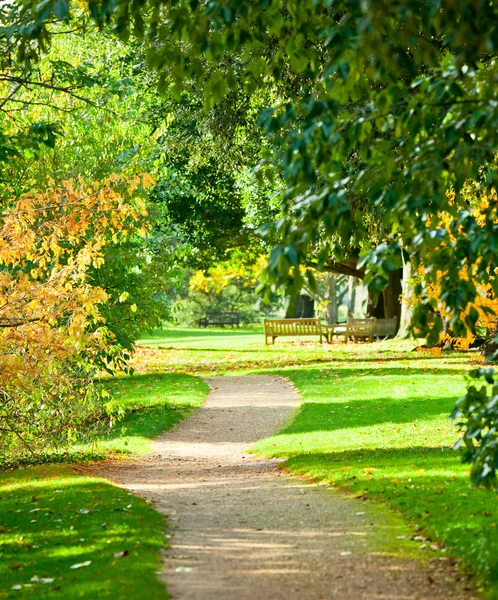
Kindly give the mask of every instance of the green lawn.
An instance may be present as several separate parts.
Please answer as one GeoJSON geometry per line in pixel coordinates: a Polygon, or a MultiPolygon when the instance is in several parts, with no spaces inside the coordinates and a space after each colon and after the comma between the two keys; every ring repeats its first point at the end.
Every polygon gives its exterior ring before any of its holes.
{"type": "MultiPolygon", "coordinates": [[[[112,485],[103,479],[84,476],[68,465],[45,465],[6,472],[0,476],[0,598],[61,598],[68,600],[75,598],[90,600],[105,598],[133,600],[144,597],[143,590],[147,590],[147,599],[166,598],[165,586],[155,578],[160,564],[160,551],[165,542],[164,531],[166,524],[164,518],[144,501],[112,485]],[[75,569],[71,566],[88,562],[92,563],[75,569]]],[[[183,418],[203,403],[209,387],[200,379],[189,375],[161,373],[111,379],[102,383],[122,405],[126,417],[108,434],[99,436],[77,446],[71,456],[83,459],[98,455],[140,454],[147,451],[151,439],[183,418]]]]}
{"type": "Polygon", "coordinates": [[[155,574],[160,566],[160,550],[164,544],[164,519],[144,501],[100,479],[80,475],[68,466],[59,465],[31,468],[4,473],[0,478],[0,598],[45,599],[97,599],[134,600],[144,597],[143,590],[147,588],[147,600],[166,598],[164,585],[156,580],[155,574]]]}
{"type": "MultiPolygon", "coordinates": [[[[413,342],[348,345],[319,345],[317,340],[277,340],[275,346],[265,347],[261,326],[242,330],[169,328],[144,338],[134,360],[137,375],[108,380],[103,383],[123,405],[127,419],[110,433],[79,449],[83,452],[141,453],[147,450],[150,439],[179,420],[202,403],[208,388],[198,375],[258,373],[280,374],[291,379],[303,395],[303,406],[286,429],[255,445],[252,450],[263,455],[287,458],[283,468],[331,485],[359,497],[384,504],[387,509],[403,518],[429,557],[435,552],[461,560],[462,566],[476,574],[489,598],[498,598],[498,506],[496,494],[470,487],[467,471],[451,447],[458,435],[448,417],[456,398],[465,390],[464,374],[475,359],[466,353],[437,356],[413,352],[413,342]]],[[[8,584],[0,598],[48,592],[61,584],[64,598],[94,598],[98,586],[100,597],[136,598],[135,582],[139,578],[150,591],[149,598],[162,591],[155,580],[163,522],[148,505],[101,480],[92,480],[76,474],[64,465],[9,472],[0,479],[0,507],[5,556],[0,556],[0,581],[8,584]],[[53,583],[11,590],[11,586],[28,584],[33,576],[55,578],[53,583]],[[133,548],[144,555],[132,569],[127,569],[133,548]],[[90,566],[72,571],[70,565],[92,559],[90,566]],[[130,555],[116,560],[113,555],[127,549],[130,555]],[[134,508],[122,511],[124,500],[134,508]],[[94,505],[84,502],[86,492],[94,505]],[[79,508],[89,509],[90,513],[78,513],[79,508]],[[35,510],[32,524],[29,510],[35,510]],[[121,540],[130,540],[125,549],[121,540]],[[89,530],[81,535],[82,525],[89,530]]],[[[390,541],[403,547],[403,539],[390,541]]]]}
{"type": "Polygon", "coordinates": [[[122,406],[126,414],[125,418],[117,424],[110,433],[100,436],[80,448],[100,452],[113,452],[142,454],[148,451],[150,440],[187,416],[192,410],[200,406],[206,398],[209,388],[202,379],[187,374],[151,373],[110,379],[104,382],[105,387],[122,406]]]}
{"type": "Polygon", "coordinates": [[[461,464],[459,454],[451,449],[458,435],[448,417],[456,399],[465,389],[465,374],[474,358],[466,354],[432,355],[413,352],[414,342],[386,342],[370,345],[324,345],[284,339],[265,349],[262,331],[241,332],[227,330],[200,332],[179,329],[160,332],[143,342],[150,347],[150,357],[152,369],[172,368],[194,373],[273,373],[289,377],[301,392],[304,402],[294,421],[282,432],[255,445],[252,450],[266,456],[289,457],[283,466],[288,470],[333,485],[356,496],[382,503],[404,518],[426,547],[429,556],[438,545],[442,554],[461,560],[466,569],[475,573],[490,598],[498,598],[498,505],[496,495],[470,486],[466,467],[461,464]]]}

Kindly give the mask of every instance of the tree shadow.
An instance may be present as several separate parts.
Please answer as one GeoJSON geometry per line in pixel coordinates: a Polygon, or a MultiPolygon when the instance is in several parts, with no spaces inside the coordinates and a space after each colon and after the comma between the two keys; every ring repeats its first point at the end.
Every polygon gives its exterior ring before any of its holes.
{"type": "Polygon", "coordinates": [[[478,573],[498,583],[498,507],[496,501],[496,494],[470,486],[467,470],[461,465],[459,453],[447,447],[433,447],[413,446],[408,448],[359,449],[339,452],[304,453],[293,456],[285,461],[284,466],[293,472],[303,474],[316,480],[327,481],[362,498],[369,498],[386,503],[400,512],[430,537],[440,540],[458,556],[463,556],[468,564],[478,573]]]}
{"type": "Polygon", "coordinates": [[[156,581],[156,572],[160,563],[160,550],[163,544],[162,532],[165,520],[143,501],[102,480],[80,477],[67,466],[33,468],[12,472],[0,479],[0,507],[3,538],[0,577],[2,590],[9,590],[16,585],[21,585],[20,591],[10,593],[27,597],[95,598],[114,597],[142,598],[143,585],[147,587],[147,598],[158,600],[165,595],[164,585],[156,581]],[[47,578],[53,581],[40,582],[35,578],[47,578]],[[119,553],[124,553],[123,558],[115,559],[119,553]]]}

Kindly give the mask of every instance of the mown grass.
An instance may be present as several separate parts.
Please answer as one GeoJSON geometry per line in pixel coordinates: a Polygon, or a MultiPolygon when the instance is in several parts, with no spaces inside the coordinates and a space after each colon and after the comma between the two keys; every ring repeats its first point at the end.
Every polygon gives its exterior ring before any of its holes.
{"type": "MultiPolygon", "coordinates": [[[[8,471],[0,476],[0,598],[48,598],[81,599],[110,598],[127,600],[167,598],[165,586],[157,581],[156,576],[160,563],[160,550],[164,545],[165,520],[147,503],[99,478],[83,476],[68,465],[48,465],[8,471]],[[92,563],[76,569],[70,567],[88,561],[92,563]]],[[[89,459],[95,456],[140,454],[146,452],[152,439],[185,417],[205,399],[209,387],[200,379],[189,375],[161,373],[104,380],[102,384],[122,406],[125,416],[110,432],[96,436],[77,446],[66,458],[89,459]]],[[[49,455],[43,458],[48,461],[61,457],[49,455]]]]}
{"type": "Polygon", "coordinates": [[[475,574],[490,598],[498,598],[498,506],[496,494],[470,486],[467,468],[461,464],[459,453],[451,449],[458,435],[449,417],[456,398],[464,392],[465,384],[461,364],[451,359],[380,362],[360,362],[294,370],[286,372],[303,395],[304,404],[292,423],[280,433],[255,445],[253,451],[269,457],[288,457],[283,467],[312,479],[326,482],[357,496],[382,502],[392,508],[418,530],[419,535],[439,544],[448,554],[463,559],[466,568],[475,574]]]}
{"type": "Polygon", "coordinates": [[[132,600],[145,597],[150,600],[167,598],[164,585],[156,580],[155,574],[160,565],[160,550],[164,543],[164,519],[144,501],[102,479],[80,475],[67,465],[32,468],[8,472],[0,476],[0,598],[36,599],[41,597],[68,600],[84,598],[90,600],[105,598],[132,600]],[[74,567],[89,562],[86,566],[74,567]]]}
{"type": "MultiPolygon", "coordinates": [[[[465,374],[477,358],[463,352],[437,356],[413,351],[414,343],[385,342],[376,344],[322,346],[297,340],[283,340],[266,349],[261,329],[248,333],[225,330],[204,332],[167,330],[154,335],[150,356],[152,369],[179,369],[192,373],[218,373],[222,374],[263,373],[281,374],[291,379],[303,395],[303,404],[292,423],[282,432],[255,445],[252,450],[265,456],[288,457],[283,468],[312,479],[322,481],[356,496],[382,503],[404,518],[430,554],[437,544],[444,554],[460,559],[466,570],[474,573],[489,598],[498,598],[498,504],[496,494],[470,486],[467,467],[461,464],[459,453],[451,449],[459,434],[449,417],[455,401],[465,390],[465,374]]],[[[151,338],[143,342],[152,345],[151,338]]]]}
{"type": "MultiPolygon", "coordinates": [[[[280,374],[290,378],[301,391],[304,402],[292,423],[282,432],[255,445],[253,450],[267,456],[288,457],[284,465],[290,471],[333,485],[351,494],[385,504],[418,531],[429,555],[434,541],[445,553],[463,560],[467,568],[476,573],[489,598],[498,598],[498,505],[495,494],[470,487],[466,468],[461,465],[458,453],[450,449],[458,434],[448,417],[455,400],[465,389],[464,375],[474,359],[466,354],[435,356],[411,351],[414,344],[393,342],[370,345],[323,345],[302,339],[277,341],[275,346],[265,347],[262,327],[245,330],[197,330],[176,328],[164,330],[144,339],[135,359],[137,375],[104,382],[128,413],[123,424],[85,448],[98,448],[103,452],[144,452],[151,438],[178,421],[202,403],[208,388],[194,375],[260,373],[280,374]]],[[[128,495],[104,482],[79,478],[76,485],[67,466],[17,471],[23,482],[19,489],[0,487],[0,512],[9,554],[1,557],[0,583],[8,582],[2,597],[16,597],[43,592],[65,597],[96,597],[139,598],[144,596],[132,586],[141,578],[141,590],[147,588],[147,598],[153,598],[162,524],[154,511],[143,503],[135,512],[137,520],[119,509],[122,497],[128,495]],[[107,543],[109,529],[101,528],[100,512],[112,511],[129,528],[123,538],[117,524],[111,543],[114,555],[123,550],[120,540],[135,540],[138,553],[145,542],[146,546],[142,571],[118,571],[130,556],[108,562],[107,543]],[[49,511],[39,511],[47,521],[30,523],[28,511],[33,494],[37,498],[46,493],[46,504],[60,499],[60,512],[68,515],[68,525],[49,521],[49,511]],[[90,573],[90,566],[71,572],[69,563],[85,562],[72,555],[72,548],[87,547],[80,539],[90,540],[87,552],[95,552],[95,572],[86,584],[79,577],[90,573]],[[73,514],[73,503],[79,510],[84,491],[98,503],[96,512],[73,514]],[[33,576],[52,577],[57,574],[53,584],[32,583],[34,587],[11,590],[12,585],[28,583],[33,576]],[[76,529],[86,516],[90,534],[72,536],[70,521],[76,529]],[[42,492],[26,487],[37,478],[42,492]],[[56,581],[68,588],[55,589],[56,581]],[[42,482],[55,477],[49,486],[42,482]],[[60,481],[68,481],[66,491],[60,481]]],[[[0,486],[8,481],[9,474],[0,479],[0,486]]]]}
{"type": "Polygon", "coordinates": [[[206,383],[201,379],[188,374],[164,373],[146,373],[109,379],[102,383],[106,389],[120,404],[125,414],[124,418],[116,424],[112,430],[96,437],[80,447],[81,451],[143,454],[148,451],[150,442],[155,437],[187,416],[193,410],[201,405],[205,399],[209,389],[206,383]]]}

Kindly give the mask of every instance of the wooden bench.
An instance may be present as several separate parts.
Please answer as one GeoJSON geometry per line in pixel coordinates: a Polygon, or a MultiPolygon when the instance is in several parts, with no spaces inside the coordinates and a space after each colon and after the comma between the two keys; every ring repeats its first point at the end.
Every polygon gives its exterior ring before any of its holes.
{"type": "Polygon", "coordinates": [[[368,339],[372,344],[376,331],[376,324],[377,320],[374,316],[370,318],[348,318],[345,339],[347,343],[351,337],[356,344],[358,339],[368,339]]]}
{"type": "Polygon", "coordinates": [[[296,336],[307,336],[318,335],[320,338],[320,343],[322,343],[324,337],[328,341],[328,333],[326,328],[322,326],[320,319],[314,318],[297,318],[299,319],[264,320],[265,345],[268,345],[268,338],[272,339],[273,345],[277,337],[287,336],[291,337],[296,336]]]}
{"type": "MultiPolygon", "coordinates": [[[[346,326],[345,337],[346,343],[351,337],[355,343],[359,339],[369,339],[370,342],[373,342],[374,336],[379,342],[379,339],[396,335],[397,317],[376,319],[372,317],[370,318],[349,318],[346,326]]],[[[335,330],[330,335],[339,335],[343,332],[335,330]]]]}
{"type": "Polygon", "coordinates": [[[198,326],[207,328],[210,325],[214,325],[223,327],[226,325],[239,326],[240,322],[240,313],[233,311],[211,311],[206,313],[206,315],[202,318],[198,320],[198,326]]]}
{"type": "Polygon", "coordinates": [[[395,336],[397,332],[397,317],[390,318],[376,319],[376,326],[375,333],[377,341],[381,338],[385,339],[390,336],[395,336]]]}

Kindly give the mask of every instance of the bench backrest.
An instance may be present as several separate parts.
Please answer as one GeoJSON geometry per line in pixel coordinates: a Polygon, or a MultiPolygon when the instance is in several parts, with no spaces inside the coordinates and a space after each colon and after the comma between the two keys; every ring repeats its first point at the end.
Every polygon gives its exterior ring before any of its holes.
{"type": "Polygon", "coordinates": [[[396,334],[397,318],[396,316],[391,318],[377,319],[376,326],[375,334],[380,337],[384,337],[392,335],[393,336],[396,334]]]}
{"type": "Polygon", "coordinates": [[[376,324],[377,320],[374,316],[370,318],[349,318],[347,322],[347,328],[349,335],[364,336],[371,336],[375,335],[376,331],[376,324]]]}
{"type": "Polygon", "coordinates": [[[322,327],[320,319],[316,318],[301,318],[297,319],[291,319],[269,320],[264,320],[265,333],[268,335],[297,335],[318,334],[322,334],[322,327]]]}
{"type": "Polygon", "coordinates": [[[229,324],[233,322],[237,324],[240,320],[240,312],[230,311],[213,311],[209,312],[206,312],[206,318],[209,322],[214,323],[222,323],[229,324]]]}

